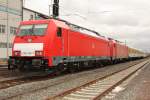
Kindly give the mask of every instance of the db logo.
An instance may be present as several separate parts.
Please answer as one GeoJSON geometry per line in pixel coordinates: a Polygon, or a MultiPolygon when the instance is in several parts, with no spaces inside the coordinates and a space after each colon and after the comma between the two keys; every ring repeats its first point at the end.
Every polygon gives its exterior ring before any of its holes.
{"type": "Polygon", "coordinates": [[[32,42],[32,39],[28,39],[28,42],[32,42]]]}

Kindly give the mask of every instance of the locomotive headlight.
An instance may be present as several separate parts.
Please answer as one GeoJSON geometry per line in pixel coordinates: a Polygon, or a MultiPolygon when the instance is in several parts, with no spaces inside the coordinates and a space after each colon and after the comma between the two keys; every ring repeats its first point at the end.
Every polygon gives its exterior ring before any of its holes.
{"type": "Polygon", "coordinates": [[[14,51],[14,56],[21,56],[21,51],[14,51]]]}
{"type": "Polygon", "coordinates": [[[35,56],[43,56],[43,51],[35,51],[35,56]]]}

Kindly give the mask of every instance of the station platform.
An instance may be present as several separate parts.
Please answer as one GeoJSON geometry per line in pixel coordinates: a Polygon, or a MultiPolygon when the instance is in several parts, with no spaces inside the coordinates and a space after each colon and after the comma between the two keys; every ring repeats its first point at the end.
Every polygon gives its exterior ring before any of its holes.
{"type": "Polygon", "coordinates": [[[131,80],[128,84],[124,89],[124,90],[118,93],[112,100],[150,100],[150,64],[149,64],[137,75],[136,76],[136,77],[131,80]]]}

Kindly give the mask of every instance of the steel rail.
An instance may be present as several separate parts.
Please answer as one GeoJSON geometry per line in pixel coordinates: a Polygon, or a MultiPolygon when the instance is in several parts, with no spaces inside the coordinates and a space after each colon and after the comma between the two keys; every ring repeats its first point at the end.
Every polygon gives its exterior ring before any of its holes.
{"type": "MultiPolygon", "coordinates": [[[[64,79],[63,81],[59,81],[59,80],[53,84],[49,85],[45,87],[39,88],[35,90],[32,90],[28,92],[25,92],[19,93],[9,97],[5,97],[8,99],[13,98],[18,96],[23,95],[27,93],[30,93],[40,90],[53,86],[63,83],[67,81],[72,80],[70,78],[68,79],[64,79]]],[[[22,81],[24,81],[26,82],[19,83],[21,84],[17,84],[11,85],[14,86],[22,84],[27,83],[28,83],[31,81],[27,82],[25,80],[22,81]]],[[[135,64],[135,61],[134,63],[130,63],[132,64],[128,67],[135,65],[138,63],[135,64]]],[[[123,63],[124,66],[129,63],[123,63]]],[[[127,68],[122,68],[124,69],[119,69],[120,71],[125,69],[127,68]]],[[[3,83],[7,82],[6,83],[12,80],[7,80],[9,81],[6,81],[3,83]]],[[[144,62],[142,61],[144,60],[138,62],[139,63],[144,62]]],[[[8,87],[4,87],[3,89],[4,89],[8,87]]],[[[50,78],[54,78],[56,77],[52,77],[50,78]]],[[[16,82],[14,81],[14,83],[18,83],[16,82]]],[[[105,75],[103,78],[106,77],[105,75]]],[[[33,79],[32,82],[34,82],[33,79]]],[[[10,87],[11,87],[11,86],[7,86],[10,87]]],[[[119,65],[120,65],[120,64],[119,63],[119,65]]],[[[115,70],[115,72],[116,72],[116,71],[115,70]]],[[[112,74],[113,74],[113,73],[112,72],[112,74]]],[[[42,80],[43,80],[43,79],[42,78],[42,80]]],[[[36,80],[35,79],[35,81],[36,81],[36,80]]]]}
{"type": "MultiPolygon", "coordinates": [[[[140,63],[133,65],[130,66],[126,68],[115,72],[105,76],[91,81],[82,85],[71,89],[63,92],[55,96],[46,98],[46,100],[57,100],[59,98],[61,98],[61,99],[58,100],[62,100],[62,98],[70,94],[72,93],[76,93],[75,92],[80,90],[86,87],[88,87],[93,84],[94,84],[99,81],[103,80],[117,74],[118,73],[123,72],[123,71],[128,69],[141,63],[140,61],[140,63]]],[[[94,97],[95,98],[91,100],[97,100],[109,92],[115,87],[121,83],[132,75],[137,71],[147,64],[149,62],[147,62],[139,68],[134,71],[127,76],[122,79],[124,80],[121,80],[112,86],[107,89],[102,93],[101,93],[94,97]]]]}

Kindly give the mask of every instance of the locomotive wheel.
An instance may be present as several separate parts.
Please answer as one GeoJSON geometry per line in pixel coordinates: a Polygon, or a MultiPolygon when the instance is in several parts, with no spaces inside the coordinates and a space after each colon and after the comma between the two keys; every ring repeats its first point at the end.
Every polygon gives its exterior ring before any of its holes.
{"type": "Polygon", "coordinates": [[[43,71],[45,71],[47,67],[48,66],[40,66],[40,70],[43,71]]]}
{"type": "Polygon", "coordinates": [[[12,70],[13,68],[13,66],[9,64],[8,66],[8,70],[12,70]]]}
{"type": "Polygon", "coordinates": [[[24,72],[25,70],[25,66],[23,62],[19,64],[18,67],[19,71],[24,72]]]}
{"type": "Polygon", "coordinates": [[[54,73],[56,76],[59,75],[65,70],[64,65],[60,64],[57,66],[56,67],[54,71],[54,73]]]}
{"type": "Polygon", "coordinates": [[[69,64],[68,67],[69,74],[70,73],[75,73],[77,71],[78,67],[78,66],[73,64],[69,64]]]}
{"type": "Polygon", "coordinates": [[[24,72],[25,71],[25,67],[23,66],[19,66],[18,70],[19,68],[19,71],[24,72]]]}
{"type": "Polygon", "coordinates": [[[8,70],[13,70],[17,68],[18,67],[14,65],[10,65],[9,63],[8,68],[8,70]]]}
{"type": "Polygon", "coordinates": [[[70,73],[75,73],[76,71],[77,70],[73,67],[69,68],[69,70],[70,73]]]}

